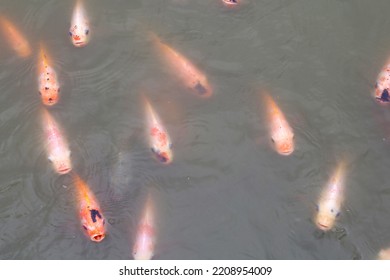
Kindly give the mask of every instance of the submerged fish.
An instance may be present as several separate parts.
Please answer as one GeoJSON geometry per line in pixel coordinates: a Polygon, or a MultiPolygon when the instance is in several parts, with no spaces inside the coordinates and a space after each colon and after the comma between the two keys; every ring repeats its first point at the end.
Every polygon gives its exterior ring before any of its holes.
{"type": "Polygon", "coordinates": [[[21,57],[27,57],[31,55],[31,48],[29,43],[13,23],[3,16],[0,16],[0,24],[5,38],[8,43],[13,50],[21,57]]]}
{"type": "Polygon", "coordinates": [[[159,161],[166,164],[171,163],[173,158],[172,147],[172,143],[166,129],[162,124],[158,116],[152,107],[149,101],[145,97],[145,105],[147,120],[147,135],[149,139],[149,142],[152,152],[159,161]]]}
{"type": "Polygon", "coordinates": [[[374,95],[375,99],[379,102],[384,103],[390,102],[390,94],[389,96],[390,90],[390,59],[383,68],[379,74],[375,85],[375,91],[374,95]]]}
{"type": "Polygon", "coordinates": [[[207,77],[192,63],[185,57],[177,51],[171,47],[161,41],[154,33],[150,33],[153,40],[155,44],[158,48],[162,57],[173,74],[178,77],[181,82],[199,96],[204,97],[208,97],[212,94],[212,90],[207,80],[207,77]]]}
{"type": "Polygon", "coordinates": [[[69,31],[69,35],[74,46],[78,47],[82,47],[86,45],[89,41],[90,37],[90,30],[89,21],[87,17],[81,0],[77,0],[72,16],[71,25],[69,31]]]}
{"type": "Polygon", "coordinates": [[[378,257],[378,259],[383,260],[390,260],[390,248],[386,248],[388,249],[383,249],[379,252],[378,257]]]}
{"type": "Polygon", "coordinates": [[[137,233],[135,242],[133,248],[133,255],[134,259],[139,260],[149,260],[153,257],[154,253],[155,241],[155,227],[153,203],[150,194],[149,194],[143,211],[142,216],[137,229],[137,233]]]}
{"type": "Polygon", "coordinates": [[[320,196],[317,206],[317,213],[315,219],[315,223],[318,228],[324,231],[328,231],[334,226],[335,220],[340,214],[341,210],[341,206],[343,202],[344,198],[345,170],[345,164],[343,161],[339,163],[330,180],[323,190],[320,196]]]}
{"type": "Polygon", "coordinates": [[[292,129],[286,119],[283,113],[269,94],[265,92],[264,97],[267,115],[267,121],[269,128],[269,132],[270,136],[273,146],[278,153],[282,155],[290,155],[294,150],[294,134],[292,129]]]}
{"type": "Polygon", "coordinates": [[[237,5],[238,4],[238,0],[222,0],[223,3],[230,6],[233,5],[237,5]]]}
{"type": "Polygon", "coordinates": [[[78,199],[80,220],[84,232],[92,241],[96,242],[100,242],[104,239],[106,234],[105,225],[105,219],[100,209],[100,207],[94,195],[88,186],[77,174],[73,174],[73,178],[76,188],[78,199]]]}
{"type": "Polygon", "coordinates": [[[42,123],[44,131],[45,140],[45,144],[49,160],[51,161],[56,172],[60,174],[65,174],[72,170],[72,166],[70,156],[70,152],[68,144],[62,133],[58,124],[47,110],[43,109],[42,119],[42,123]]]}
{"type": "Polygon", "coordinates": [[[48,105],[53,105],[58,102],[59,98],[60,87],[56,72],[52,66],[52,63],[43,47],[41,45],[40,55],[38,65],[38,79],[39,93],[41,97],[43,104],[48,105]]]}

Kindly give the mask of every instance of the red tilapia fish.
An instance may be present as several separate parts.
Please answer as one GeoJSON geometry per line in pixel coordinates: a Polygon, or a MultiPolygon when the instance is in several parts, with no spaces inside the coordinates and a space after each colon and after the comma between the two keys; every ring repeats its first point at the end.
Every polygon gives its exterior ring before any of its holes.
{"type": "Polygon", "coordinates": [[[6,40],[10,46],[19,56],[24,58],[30,56],[32,51],[31,50],[30,45],[23,35],[20,32],[10,21],[3,16],[0,16],[0,22],[4,36],[5,36],[6,40]]]}
{"type": "Polygon", "coordinates": [[[223,3],[229,6],[233,6],[238,4],[238,0],[222,0],[223,3]]]}
{"type": "Polygon", "coordinates": [[[152,201],[149,193],[143,213],[137,229],[137,233],[135,241],[133,248],[133,255],[134,259],[139,260],[149,260],[154,256],[155,238],[154,211],[152,201]]]}
{"type": "Polygon", "coordinates": [[[42,46],[41,47],[40,54],[38,64],[38,81],[39,93],[41,97],[43,104],[51,106],[57,103],[59,99],[60,86],[58,80],[56,72],[52,67],[52,63],[42,46]]]}
{"type": "Polygon", "coordinates": [[[379,74],[375,85],[375,91],[374,95],[375,99],[379,102],[384,103],[390,102],[390,59],[383,68],[379,74]]]}
{"type": "Polygon", "coordinates": [[[86,45],[89,41],[90,37],[90,30],[89,21],[87,17],[81,0],[77,0],[73,13],[72,17],[71,24],[69,31],[69,35],[71,39],[73,45],[77,47],[82,47],[86,45]]]}
{"type": "Polygon", "coordinates": [[[272,143],[273,146],[278,153],[282,155],[290,155],[294,150],[294,134],[292,129],[286,119],[283,113],[269,94],[265,92],[264,97],[267,115],[267,122],[269,127],[269,131],[272,143]]]}
{"type": "Polygon", "coordinates": [[[145,105],[147,121],[147,135],[149,139],[149,142],[152,152],[158,160],[162,163],[167,164],[172,162],[173,157],[172,148],[172,144],[169,136],[166,129],[162,124],[158,116],[152,107],[149,101],[145,97],[145,105]]]}
{"type": "Polygon", "coordinates": [[[76,187],[76,191],[78,195],[79,211],[80,219],[84,232],[92,241],[96,242],[100,242],[104,239],[106,234],[105,225],[105,219],[100,209],[100,207],[94,195],[88,186],[77,174],[73,174],[74,183],[76,187]]]}
{"type": "Polygon", "coordinates": [[[390,260],[390,248],[386,248],[388,249],[384,249],[380,250],[379,254],[378,255],[378,259],[381,260],[390,260]]]}
{"type": "Polygon", "coordinates": [[[212,90],[207,80],[207,77],[193,64],[186,58],[181,54],[166,44],[162,42],[158,36],[154,33],[150,32],[151,37],[155,44],[158,48],[161,55],[173,74],[187,87],[199,96],[204,97],[208,97],[212,95],[212,90]]]}
{"type": "Polygon", "coordinates": [[[43,108],[42,121],[44,132],[46,147],[47,152],[49,160],[51,161],[56,172],[60,174],[65,174],[72,170],[72,166],[70,156],[70,152],[67,141],[65,140],[58,124],[47,110],[43,108]]]}
{"type": "Polygon", "coordinates": [[[345,162],[341,161],[332,175],[329,181],[323,190],[319,198],[317,205],[317,213],[315,219],[315,223],[318,228],[324,231],[330,230],[334,225],[336,219],[340,214],[341,210],[341,206],[343,202],[344,198],[345,170],[345,162]]]}

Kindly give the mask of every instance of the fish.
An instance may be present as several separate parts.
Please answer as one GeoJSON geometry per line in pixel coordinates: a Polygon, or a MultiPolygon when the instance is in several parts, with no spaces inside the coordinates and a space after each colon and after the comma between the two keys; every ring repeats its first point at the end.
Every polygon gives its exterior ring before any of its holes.
{"type": "Polygon", "coordinates": [[[315,223],[318,228],[323,231],[328,231],[334,226],[336,218],[340,215],[341,209],[342,204],[344,200],[345,178],[345,162],[341,160],[338,165],[327,184],[322,191],[319,198],[316,208],[315,223]]]}
{"type": "Polygon", "coordinates": [[[283,113],[271,96],[265,92],[264,97],[266,107],[268,128],[272,144],[275,150],[281,155],[289,155],[293,153],[294,149],[294,134],[292,129],[283,113]]]}
{"type": "Polygon", "coordinates": [[[162,124],[158,116],[152,107],[149,101],[145,97],[145,105],[147,121],[147,135],[149,139],[149,143],[152,152],[155,157],[158,161],[162,163],[167,164],[171,163],[173,159],[172,143],[166,129],[162,124]]]}
{"type": "Polygon", "coordinates": [[[71,39],[72,44],[76,47],[82,47],[87,45],[90,39],[90,27],[88,18],[81,0],[77,0],[73,11],[70,28],[69,29],[69,35],[71,39]]]}
{"type": "Polygon", "coordinates": [[[60,87],[56,72],[52,66],[52,63],[45,50],[41,44],[40,54],[38,64],[38,87],[42,102],[44,105],[51,106],[57,103],[59,99],[60,87]]]}
{"type": "Polygon", "coordinates": [[[104,239],[106,235],[105,222],[105,218],[103,215],[98,202],[86,182],[82,180],[78,174],[74,173],[72,175],[77,191],[80,221],[84,232],[92,241],[100,243],[104,239]]]}
{"type": "Polygon", "coordinates": [[[390,94],[389,96],[390,90],[390,60],[389,60],[382,69],[377,78],[376,84],[375,85],[375,89],[374,96],[377,101],[381,103],[385,103],[390,102],[390,94]]]}
{"type": "Polygon", "coordinates": [[[4,36],[5,36],[6,40],[11,48],[17,53],[19,57],[25,58],[31,55],[32,51],[29,43],[27,40],[17,28],[14,24],[5,17],[4,16],[0,16],[0,22],[4,36]]]}
{"type": "Polygon", "coordinates": [[[152,259],[154,255],[155,241],[156,240],[154,209],[152,202],[151,196],[149,193],[145,204],[143,212],[138,226],[137,231],[135,242],[133,248],[133,258],[137,260],[148,260],[152,259]]]}
{"type": "Polygon", "coordinates": [[[384,249],[380,250],[380,252],[378,254],[378,259],[381,260],[390,260],[390,248],[386,248],[388,249],[384,249]]]}
{"type": "Polygon", "coordinates": [[[162,41],[154,32],[150,32],[151,37],[160,52],[161,57],[162,57],[172,74],[178,77],[185,87],[189,88],[192,92],[201,97],[210,97],[212,94],[212,89],[204,73],[203,73],[190,61],[176,50],[164,43],[162,41]]]}
{"type": "Polygon", "coordinates": [[[222,0],[223,3],[230,6],[237,5],[238,4],[238,0],[222,0]]]}
{"type": "Polygon", "coordinates": [[[45,109],[43,109],[42,120],[43,127],[48,158],[51,162],[53,166],[55,171],[59,174],[64,174],[68,173],[72,170],[72,166],[70,158],[71,153],[67,142],[58,124],[48,111],[45,109]]]}

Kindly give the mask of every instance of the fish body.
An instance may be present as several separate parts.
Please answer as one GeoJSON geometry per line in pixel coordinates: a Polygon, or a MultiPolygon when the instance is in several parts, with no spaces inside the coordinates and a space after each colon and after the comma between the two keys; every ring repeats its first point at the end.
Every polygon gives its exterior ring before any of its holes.
{"type": "Polygon", "coordinates": [[[52,106],[58,102],[59,98],[60,87],[56,72],[52,66],[52,63],[43,47],[41,49],[38,64],[38,81],[39,93],[41,97],[42,103],[45,105],[52,106]]]}
{"type": "Polygon", "coordinates": [[[70,158],[70,152],[68,144],[58,124],[47,110],[44,109],[43,114],[43,126],[47,153],[49,159],[53,165],[55,171],[60,174],[66,174],[72,170],[72,166],[70,158]]]}
{"type": "Polygon", "coordinates": [[[315,223],[318,228],[324,231],[330,230],[334,225],[336,219],[340,214],[341,210],[341,206],[343,202],[344,198],[345,170],[345,162],[339,162],[338,166],[332,175],[329,181],[323,190],[320,196],[317,206],[317,213],[315,219],[315,223]]]}
{"type": "Polygon", "coordinates": [[[151,33],[151,36],[156,45],[159,50],[162,57],[166,64],[174,75],[182,82],[184,86],[188,88],[198,96],[203,97],[208,97],[212,95],[212,89],[204,73],[201,72],[194,64],[181,54],[168,45],[164,43],[153,33],[151,33]]]}
{"type": "Polygon", "coordinates": [[[73,11],[71,22],[71,25],[69,31],[69,35],[71,39],[72,44],[76,47],[82,47],[88,44],[88,43],[90,39],[90,27],[88,18],[87,18],[85,10],[81,0],[78,0],[73,11]]]}
{"type": "Polygon", "coordinates": [[[284,155],[289,155],[293,153],[294,149],[294,135],[293,131],[291,127],[287,121],[283,113],[269,94],[265,94],[264,98],[266,106],[267,116],[267,120],[269,128],[269,132],[272,144],[274,148],[279,154],[284,155]]]}
{"type": "Polygon", "coordinates": [[[31,49],[29,42],[26,39],[13,23],[3,16],[0,16],[0,24],[5,38],[9,45],[19,56],[24,58],[30,56],[32,52],[31,49]]]}
{"type": "Polygon", "coordinates": [[[105,219],[103,215],[98,202],[88,186],[77,174],[73,174],[73,178],[76,189],[78,200],[79,211],[80,221],[84,232],[92,241],[96,242],[100,242],[104,239],[106,234],[105,225],[105,219]]]}

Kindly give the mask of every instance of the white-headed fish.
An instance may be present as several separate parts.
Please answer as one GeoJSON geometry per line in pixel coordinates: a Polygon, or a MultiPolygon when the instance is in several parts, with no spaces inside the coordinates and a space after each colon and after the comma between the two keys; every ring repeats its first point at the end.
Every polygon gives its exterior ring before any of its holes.
{"type": "Polygon", "coordinates": [[[74,46],[78,47],[82,47],[86,45],[89,41],[90,37],[90,27],[88,18],[87,18],[85,10],[81,0],[77,0],[73,13],[72,17],[71,24],[69,31],[69,35],[74,46]]]}
{"type": "Polygon", "coordinates": [[[49,160],[51,161],[56,172],[60,174],[65,174],[72,170],[72,166],[70,156],[70,152],[68,144],[62,133],[58,124],[47,110],[43,109],[42,119],[42,123],[44,131],[45,140],[45,144],[49,160]]]}
{"type": "Polygon", "coordinates": [[[315,219],[315,223],[318,228],[324,231],[330,230],[334,225],[336,219],[340,214],[341,210],[341,206],[344,200],[345,179],[345,175],[346,169],[344,161],[341,161],[332,175],[329,181],[323,190],[319,198],[317,206],[317,213],[315,219]]]}

